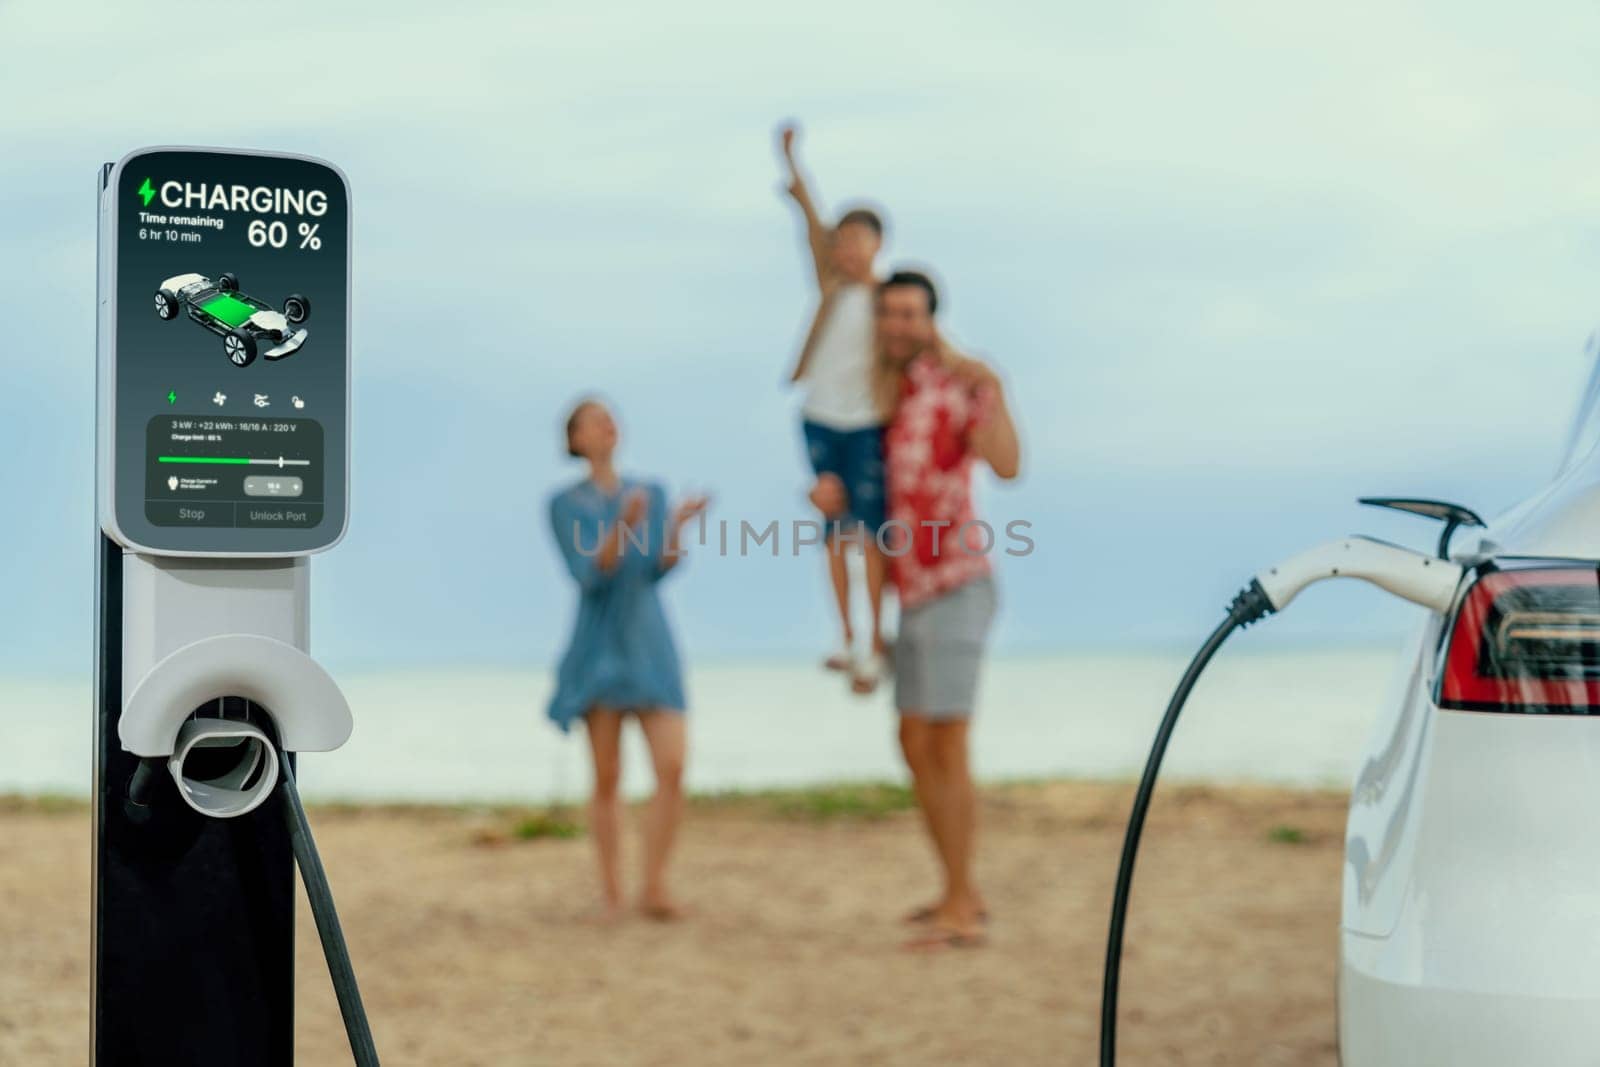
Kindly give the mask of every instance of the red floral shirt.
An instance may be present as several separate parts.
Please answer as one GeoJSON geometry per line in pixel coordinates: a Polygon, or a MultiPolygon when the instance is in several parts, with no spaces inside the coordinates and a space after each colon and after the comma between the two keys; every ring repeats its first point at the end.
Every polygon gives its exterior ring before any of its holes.
{"type": "Polygon", "coordinates": [[[911,608],[991,573],[988,555],[994,540],[992,530],[978,523],[972,502],[971,477],[974,458],[968,435],[988,418],[995,400],[992,387],[973,388],[936,360],[922,356],[908,367],[900,403],[886,433],[888,524],[883,540],[902,607],[911,608]]]}

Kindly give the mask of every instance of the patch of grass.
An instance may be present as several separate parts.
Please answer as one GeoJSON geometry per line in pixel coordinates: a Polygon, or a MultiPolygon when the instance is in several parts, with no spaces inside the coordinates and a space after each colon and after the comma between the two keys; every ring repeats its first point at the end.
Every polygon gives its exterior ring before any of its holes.
{"type": "Polygon", "coordinates": [[[840,818],[861,819],[879,819],[895,813],[913,809],[917,803],[914,793],[908,786],[882,783],[856,785],[842,784],[797,791],[777,798],[773,806],[775,812],[785,817],[802,818],[821,821],[840,818]]]}
{"type": "Polygon", "coordinates": [[[1272,827],[1268,833],[1268,837],[1271,842],[1279,844],[1294,845],[1304,844],[1307,840],[1305,832],[1301,829],[1294,826],[1281,824],[1272,827]]]}
{"type": "Polygon", "coordinates": [[[558,808],[543,812],[536,812],[522,817],[513,827],[513,836],[520,840],[555,839],[574,839],[583,835],[583,827],[558,808]]]}
{"type": "Polygon", "coordinates": [[[721,792],[694,796],[693,801],[699,807],[737,807],[783,818],[822,821],[838,819],[874,820],[915,808],[915,795],[909,787],[894,783],[838,783],[812,787],[774,790],[721,792]]]}
{"type": "Polygon", "coordinates": [[[469,828],[468,840],[475,846],[487,848],[502,848],[521,842],[544,840],[569,840],[584,836],[584,825],[574,817],[571,809],[558,805],[539,810],[529,810],[525,808],[502,809],[489,813],[490,820],[469,828]]]}

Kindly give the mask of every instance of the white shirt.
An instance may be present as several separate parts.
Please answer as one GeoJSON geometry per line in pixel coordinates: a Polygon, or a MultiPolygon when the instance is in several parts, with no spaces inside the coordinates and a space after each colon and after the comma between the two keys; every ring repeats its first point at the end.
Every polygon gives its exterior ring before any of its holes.
{"type": "Polygon", "coordinates": [[[833,294],[826,320],[821,324],[803,379],[808,389],[802,409],[805,419],[836,430],[849,431],[882,425],[883,420],[873,403],[870,371],[874,355],[875,330],[872,288],[864,284],[847,284],[833,294]]]}

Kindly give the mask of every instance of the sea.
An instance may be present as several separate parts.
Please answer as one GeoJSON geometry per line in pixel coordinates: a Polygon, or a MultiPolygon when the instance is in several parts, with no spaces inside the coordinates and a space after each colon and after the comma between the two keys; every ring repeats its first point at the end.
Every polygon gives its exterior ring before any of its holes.
{"type": "MultiPolygon", "coordinates": [[[[356,726],[348,744],[333,752],[304,754],[299,763],[302,792],[316,801],[545,804],[579,801],[589,789],[588,752],[581,726],[564,735],[544,715],[552,679],[547,671],[447,667],[333,672],[351,702],[356,726]]],[[[1357,765],[1397,664],[1396,648],[1223,649],[1199,682],[1177,728],[1164,765],[1164,777],[1199,782],[1259,782],[1306,788],[1346,787],[1357,765]]],[[[688,672],[690,749],[686,784],[697,792],[746,791],[836,783],[904,780],[888,691],[864,698],[850,694],[843,678],[810,663],[742,662],[702,665],[688,672]]],[[[1137,777],[1171,691],[1188,662],[1188,652],[1140,651],[997,657],[986,664],[972,735],[974,773],[987,782],[1064,778],[1127,779],[1137,777]]],[[[0,794],[88,796],[92,777],[91,686],[89,678],[33,678],[0,675],[0,794]]],[[[642,737],[631,726],[625,736],[624,790],[635,797],[652,785],[642,737]]]]}

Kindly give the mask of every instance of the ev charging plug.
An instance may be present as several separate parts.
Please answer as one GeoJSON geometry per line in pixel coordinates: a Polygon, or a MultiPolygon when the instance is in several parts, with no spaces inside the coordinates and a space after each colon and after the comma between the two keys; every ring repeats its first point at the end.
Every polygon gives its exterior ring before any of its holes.
{"type": "Polygon", "coordinates": [[[1282,611],[1302,589],[1318,581],[1335,577],[1361,578],[1403,599],[1441,613],[1449,610],[1464,570],[1460,565],[1365,536],[1352,536],[1323,544],[1294,556],[1256,575],[1256,580],[1276,611],[1282,611]]]}

